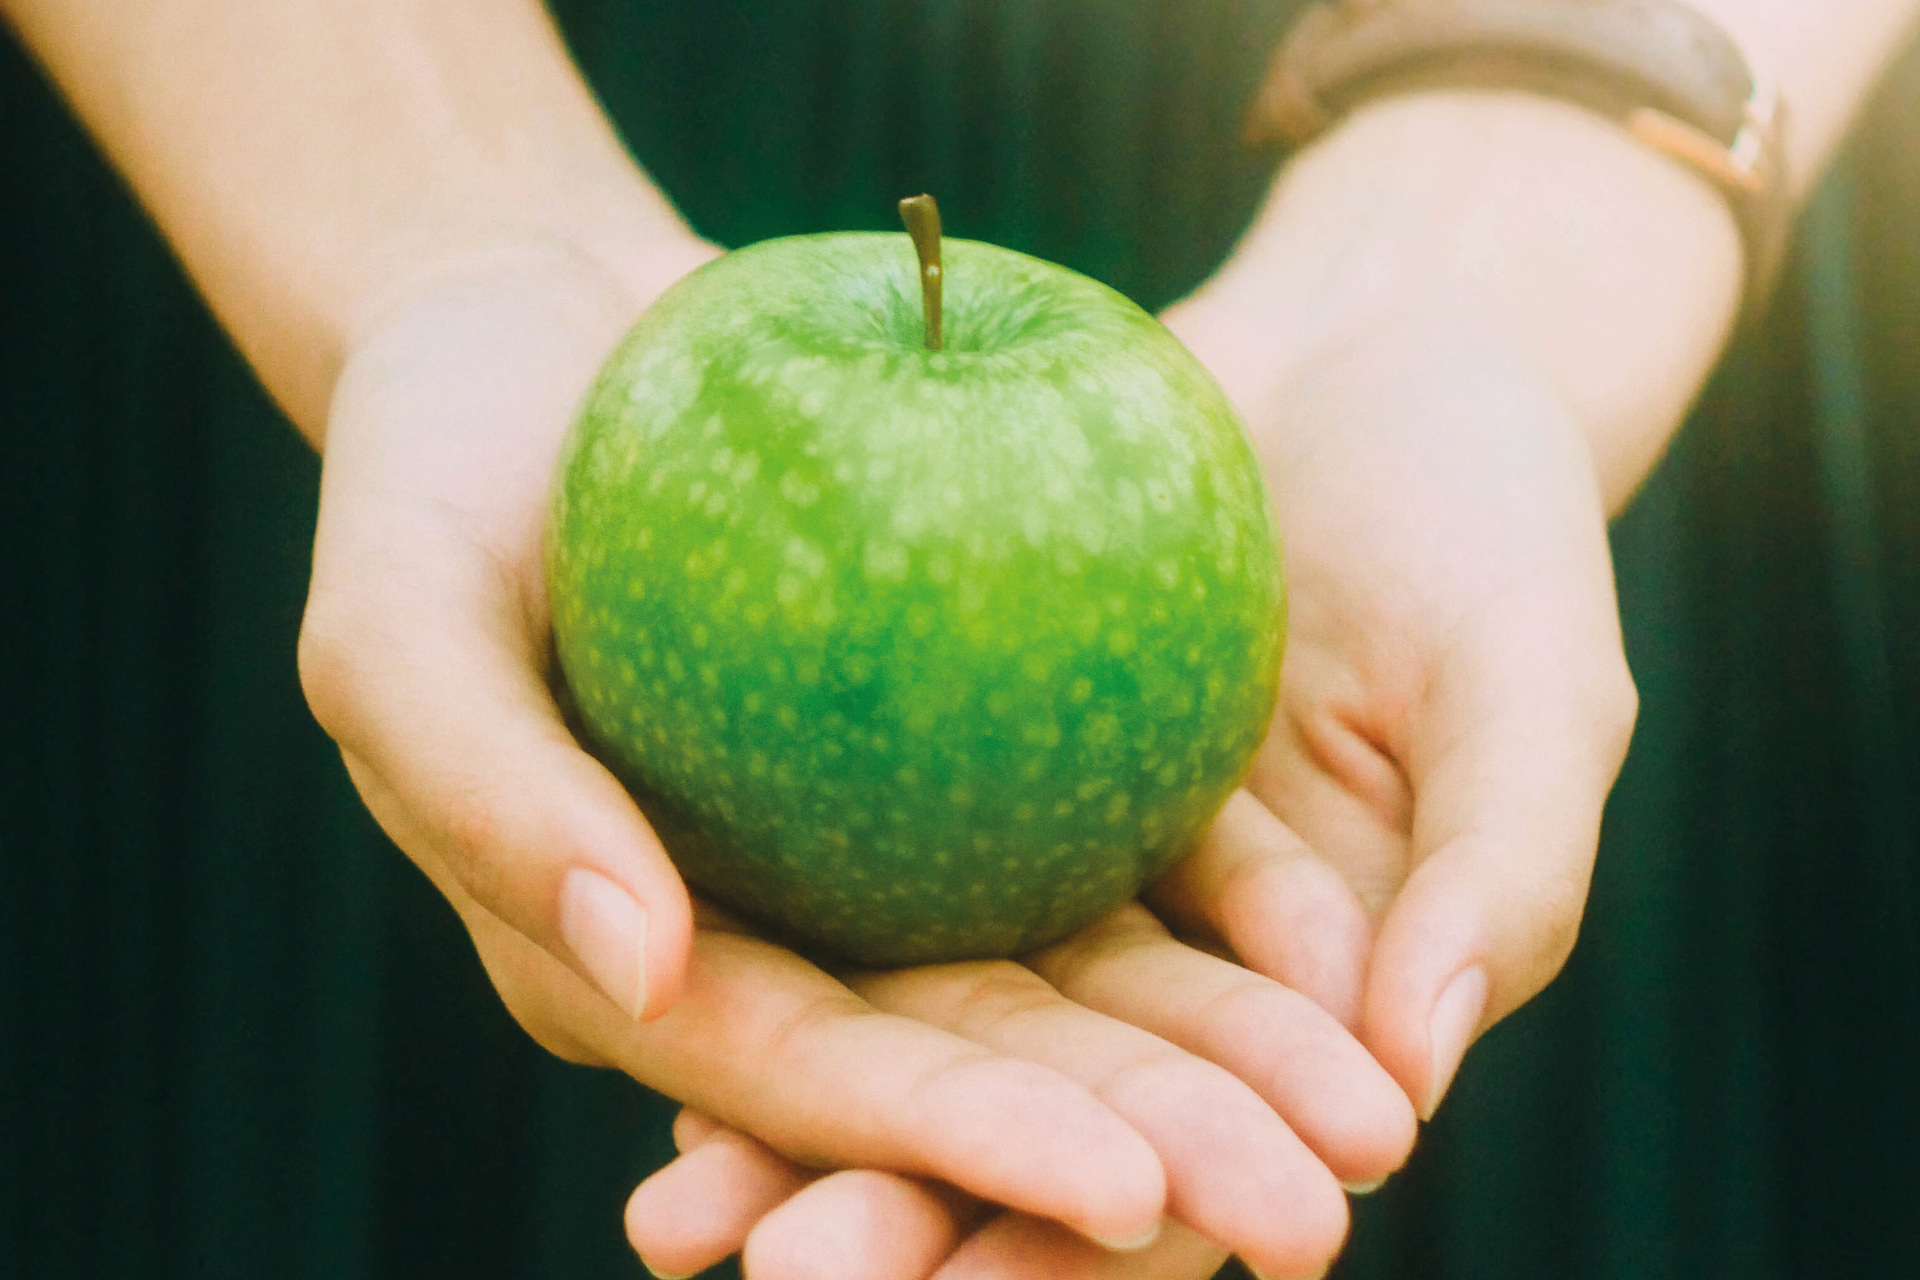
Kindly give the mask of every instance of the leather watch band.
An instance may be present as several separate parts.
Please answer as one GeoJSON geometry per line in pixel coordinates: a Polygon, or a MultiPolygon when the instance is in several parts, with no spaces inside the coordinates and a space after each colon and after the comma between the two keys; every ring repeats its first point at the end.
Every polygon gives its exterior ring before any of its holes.
{"type": "Polygon", "coordinates": [[[1780,149],[1781,106],[1769,85],[1752,71],[1735,42],[1715,24],[1676,0],[1332,0],[1305,13],[1279,47],[1246,121],[1248,141],[1305,144],[1355,107],[1370,99],[1429,88],[1461,87],[1528,91],[1576,103],[1614,119],[1639,139],[1700,173],[1724,192],[1739,223],[1747,253],[1746,311],[1752,313],[1764,297],[1786,235],[1788,209],[1780,149]]]}

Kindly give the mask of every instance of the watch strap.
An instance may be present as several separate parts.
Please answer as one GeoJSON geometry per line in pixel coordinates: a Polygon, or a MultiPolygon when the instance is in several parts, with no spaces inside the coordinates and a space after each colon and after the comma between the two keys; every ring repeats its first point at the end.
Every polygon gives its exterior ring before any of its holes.
{"type": "Polygon", "coordinates": [[[1746,250],[1746,307],[1751,313],[1764,297],[1786,235],[1788,208],[1780,151],[1781,107],[1769,84],[1756,75],[1729,34],[1678,0],[1334,0],[1305,13],[1279,47],[1245,123],[1249,142],[1306,144],[1364,101],[1423,89],[1478,88],[1529,92],[1576,103],[1613,119],[1640,140],[1696,171],[1720,189],[1737,217],[1746,250]]]}

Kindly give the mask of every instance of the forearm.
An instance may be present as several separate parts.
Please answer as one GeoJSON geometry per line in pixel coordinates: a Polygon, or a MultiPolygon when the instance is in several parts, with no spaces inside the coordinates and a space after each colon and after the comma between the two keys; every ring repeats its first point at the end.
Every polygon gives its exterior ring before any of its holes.
{"type": "MultiPolygon", "coordinates": [[[[1458,342],[1464,335],[1505,347],[1545,376],[1589,438],[1608,509],[1617,511],[1651,467],[1717,358],[1739,304],[1743,249],[1725,202],[1705,181],[1579,108],[1524,94],[1412,94],[1363,108],[1290,164],[1231,262],[1179,311],[1175,324],[1228,356],[1218,363],[1244,406],[1281,401],[1292,378],[1310,374],[1328,353],[1410,319],[1458,342]]],[[[1789,157],[1798,192],[1816,176],[1871,81],[1920,6],[1920,0],[1860,0],[1818,7],[1782,0],[1695,0],[1742,37],[1754,60],[1775,74],[1790,105],[1789,157]]]]}
{"type": "Polygon", "coordinates": [[[319,444],[334,378],[353,337],[406,282],[467,256],[516,252],[515,246],[560,240],[639,286],[652,245],[673,253],[691,234],[623,152],[536,0],[2,0],[0,6],[133,186],[267,387],[309,438],[319,444]]]}

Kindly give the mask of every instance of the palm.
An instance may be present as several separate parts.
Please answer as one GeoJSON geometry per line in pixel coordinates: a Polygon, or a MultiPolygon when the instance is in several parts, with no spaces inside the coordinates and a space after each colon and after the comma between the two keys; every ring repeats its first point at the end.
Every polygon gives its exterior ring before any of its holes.
{"type": "MultiPolygon", "coordinates": [[[[1467,963],[1508,963],[1478,1022],[1485,1024],[1532,994],[1563,961],[1584,892],[1602,801],[1621,760],[1633,700],[1619,643],[1603,514],[1583,436],[1540,386],[1478,342],[1451,343],[1426,326],[1405,336],[1387,332],[1297,377],[1273,398],[1244,383],[1237,390],[1274,490],[1289,554],[1292,619],[1278,714],[1246,785],[1276,823],[1239,878],[1253,889],[1229,906],[1221,933],[1251,965],[1312,994],[1362,1036],[1417,1100],[1430,1100],[1439,1086],[1426,1024],[1437,985],[1467,963]]],[[[1193,911],[1174,883],[1173,904],[1193,911]]]]}

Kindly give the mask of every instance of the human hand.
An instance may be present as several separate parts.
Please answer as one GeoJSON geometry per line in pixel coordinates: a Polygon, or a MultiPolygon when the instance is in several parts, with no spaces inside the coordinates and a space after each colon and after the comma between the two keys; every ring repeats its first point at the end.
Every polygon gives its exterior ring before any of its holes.
{"type": "MultiPolygon", "coordinates": [[[[920,1280],[927,1276],[1038,1280],[1078,1277],[1204,1280],[1233,1251],[1273,1278],[1322,1274],[1345,1235],[1346,1215],[1337,1181],[1374,1183],[1404,1160],[1413,1138],[1412,1110],[1395,1084],[1324,1010],[1267,979],[1174,940],[1141,906],[1133,905],[1026,960],[845,975],[850,988],[877,1010],[924,1021],[995,1053],[1044,1065],[1086,1087],[1148,1142],[1165,1171],[1167,1224],[1156,1240],[1138,1251],[1109,1251],[1011,1201],[927,1172],[924,1164],[811,1160],[768,1146],[758,1124],[717,1123],[699,1103],[675,1125],[683,1155],[642,1184],[627,1206],[628,1239],[657,1275],[690,1275],[738,1251],[754,1280],[920,1280]]],[[[1031,1144],[1035,1136],[1008,1130],[1009,1141],[1031,1144]]]]}
{"type": "Polygon", "coordinates": [[[688,896],[675,870],[625,790],[568,733],[553,695],[542,540],[559,444],[600,361],[651,297],[715,251],[685,234],[643,250],[616,275],[560,240],[530,239],[459,258],[402,285],[352,340],[327,413],[312,582],[300,642],[301,680],[316,717],[338,743],[352,779],[379,823],[444,892],[455,888],[494,918],[596,985],[631,1018],[652,1016],[672,1003],[680,984],[693,927],[688,896]]]}
{"type": "Polygon", "coordinates": [[[1289,556],[1291,623],[1277,718],[1246,785],[1211,830],[1207,851],[1168,878],[1152,901],[1173,922],[1217,937],[1249,966],[1313,997],[1359,1036],[1430,1117],[1473,1037],[1542,989],[1573,947],[1595,853],[1602,804],[1622,762],[1637,705],[1619,635],[1601,489],[1585,434],[1526,361],[1463,310],[1387,314],[1280,383],[1267,380],[1232,312],[1202,300],[1169,314],[1169,322],[1211,366],[1246,416],[1274,492],[1289,556]]]}
{"type": "MultiPolygon", "coordinates": [[[[680,883],[625,792],[568,737],[551,695],[540,544],[553,459],[581,389],[636,307],[587,264],[543,247],[445,274],[388,311],[350,360],[329,421],[314,583],[301,659],[309,694],[377,818],[457,908],[510,1011],[542,1044],[570,1059],[616,1066],[815,1167],[883,1168],[942,1182],[1094,1238],[1131,1241],[1156,1225],[1171,1193],[1258,1256],[1331,1250],[1345,1226],[1336,1183],[1302,1137],[1348,1177],[1372,1177],[1398,1164],[1411,1140],[1411,1116],[1392,1084],[1329,1018],[1276,990],[1232,1003],[1282,1006],[1249,1060],[1266,1065],[1259,1095],[1229,1072],[1074,1004],[1027,971],[1001,964],[836,981],[791,953],[733,930],[714,912],[695,935],[680,883]],[[637,955],[570,926],[567,875],[582,865],[620,885],[647,910],[644,997],[637,955]],[[1293,1095],[1347,1099],[1338,1116],[1305,1105],[1290,1131],[1261,1096],[1289,1105],[1293,1095]],[[1245,1186],[1222,1182],[1218,1169],[1244,1171],[1245,1186]],[[1283,1054],[1288,1039],[1308,1040],[1308,1054],[1283,1054]],[[1255,1210],[1293,1206],[1274,1222],[1255,1210]]],[[[1142,945],[1087,959],[1089,974],[1137,965],[1142,945]]],[[[1140,940],[1152,954],[1220,965],[1159,938],[1140,940]]],[[[1184,1017],[1197,986],[1161,1012],[1184,1017]]]]}

